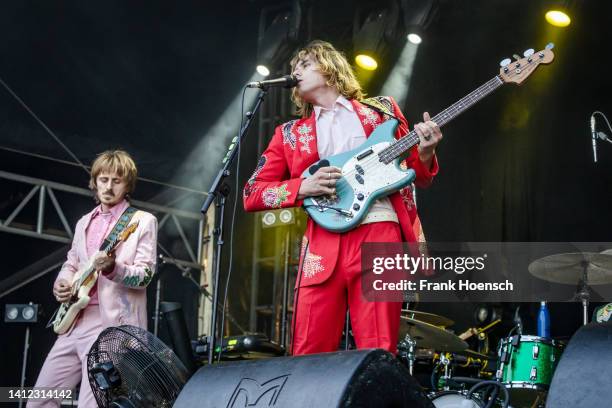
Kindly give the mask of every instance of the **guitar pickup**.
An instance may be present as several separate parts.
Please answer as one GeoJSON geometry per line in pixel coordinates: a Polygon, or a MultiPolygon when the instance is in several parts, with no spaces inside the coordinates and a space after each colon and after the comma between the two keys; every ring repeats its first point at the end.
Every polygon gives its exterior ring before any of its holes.
{"type": "Polygon", "coordinates": [[[371,148],[366,151],[363,152],[356,157],[357,160],[361,160],[366,157],[372,154],[373,152],[373,150],[371,148]]]}
{"type": "Polygon", "coordinates": [[[365,172],[362,166],[361,166],[357,164],[356,166],[355,164],[355,169],[360,175],[364,175],[365,173],[365,172]]]}

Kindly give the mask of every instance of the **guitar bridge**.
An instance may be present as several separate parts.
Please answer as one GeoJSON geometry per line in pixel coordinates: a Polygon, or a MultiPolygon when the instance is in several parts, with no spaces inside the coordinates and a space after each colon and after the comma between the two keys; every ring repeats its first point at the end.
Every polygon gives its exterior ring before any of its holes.
{"type": "Polygon", "coordinates": [[[328,209],[339,213],[346,217],[353,218],[354,216],[353,212],[351,211],[336,207],[333,206],[339,202],[338,196],[322,196],[317,198],[311,197],[310,198],[315,205],[315,207],[319,212],[323,212],[328,209]]]}

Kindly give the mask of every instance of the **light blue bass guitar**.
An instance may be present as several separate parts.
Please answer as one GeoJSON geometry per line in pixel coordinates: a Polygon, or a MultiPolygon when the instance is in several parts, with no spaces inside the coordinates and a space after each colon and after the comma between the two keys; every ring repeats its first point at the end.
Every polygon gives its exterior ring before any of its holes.
{"type": "MultiPolygon", "coordinates": [[[[401,169],[400,163],[412,147],[419,143],[419,138],[414,130],[399,139],[394,137],[398,123],[397,119],[390,119],[378,126],[372,133],[364,144],[357,148],[319,161],[308,168],[301,176],[308,177],[314,174],[320,167],[333,166],[340,168],[343,176],[337,181],[335,196],[308,197],[304,201],[303,206],[311,218],[319,225],[332,232],[344,232],[359,226],[375,200],[387,196],[412,183],[415,178],[415,171],[411,169],[401,169]]],[[[551,63],[554,58],[552,42],[545,49],[536,53],[531,49],[524,52],[524,57],[513,62],[509,59],[502,60],[499,74],[431,119],[441,127],[453,119],[505,83],[514,83],[519,85],[541,64],[551,63]]]]}

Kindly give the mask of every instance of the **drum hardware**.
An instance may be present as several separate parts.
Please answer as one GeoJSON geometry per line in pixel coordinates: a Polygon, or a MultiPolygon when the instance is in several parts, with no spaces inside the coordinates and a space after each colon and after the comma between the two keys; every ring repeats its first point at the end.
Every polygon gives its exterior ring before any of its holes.
{"type": "Polygon", "coordinates": [[[587,325],[589,321],[588,316],[588,307],[590,298],[590,294],[588,286],[586,279],[587,279],[586,271],[583,276],[578,285],[578,289],[575,295],[575,299],[581,302],[583,311],[583,325],[587,325]]]}
{"type": "MultiPolygon", "coordinates": [[[[478,383],[471,387],[466,396],[466,398],[471,399],[473,394],[478,388],[482,388],[484,386],[494,386],[502,392],[503,396],[503,400],[502,407],[507,408],[509,404],[510,398],[509,392],[504,385],[496,381],[489,380],[485,380],[478,383]]],[[[487,404],[485,408],[491,407],[494,401],[494,400],[487,404]]]]}
{"type": "Polygon", "coordinates": [[[479,340],[483,340],[487,337],[485,333],[496,325],[501,322],[501,319],[498,319],[481,328],[469,328],[464,332],[458,336],[461,340],[466,340],[474,335],[477,335],[479,340]]]}
{"type": "Polygon", "coordinates": [[[408,362],[408,366],[410,375],[414,375],[414,364],[416,359],[416,355],[415,351],[416,347],[416,341],[409,335],[407,333],[403,340],[399,342],[398,347],[398,356],[408,362]]]}
{"type": "Polygon", "coordinates": [[[453,333],[422,321],[402,316],[402,324],[399,331],[401,339],[408,335],[417,343],[418,347],[432,349],[439,351],[458,352],[468,349],[468,344],[453,333]]]}
{"type": "Polygon", "coordinates": [[[441,356],[440,354],[440,362],[443,366],[444,368],[444,374],[442,378],[440,379],[444,381],[445,387],[444,385],[445,390],[449,390],[448,383],[449,378],[450,380],[451,371],[449,368],[450,363],[450,359],[448,358],[446,354],[442,354],[441,356]]]}
{"type": "Polygon", "coordinates": [[[406,309],[402,309],[402,317],[405,318],[417,320],[436,326],[447,327],[454,325],[454,321],[443,316],[431,313],[414,310],[406,309]]]}
{"type": "Polygon", "coordinates": [[[583,314],[583,325],[588,324],[588,306],[590,298],[589,286],[611,284],[612,282],[612,256],[604,251],[604,253],[586,252],[557,254],[544,257],[532,262],[528,268],[529,272],[534,276],[550,282],[562,284],[577,285],[577,290],[574,299],[581,302],[583,314]]]}

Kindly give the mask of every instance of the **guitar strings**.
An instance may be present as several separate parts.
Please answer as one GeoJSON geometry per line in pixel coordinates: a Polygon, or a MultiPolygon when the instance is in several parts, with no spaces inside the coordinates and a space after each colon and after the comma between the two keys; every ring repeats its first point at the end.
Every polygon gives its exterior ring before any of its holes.
{"type": "MultiPolygon", "coordinates": [[[[472,106],[504,83],[496,76],[491,79],[467,95],[451,105],[443,111],[433,117],[432,120],[439,122],[441,126],[472,106]]],[[[420,142],[420,139],[414,129],[404,136],[391,143],[376,155],[380,158],[382,156],[389,157],[394,159],[420,142]],[[409,147],[404,146],[406,140],[410,143],[409,147]]],[[[351,176],[357,171],[352,169],[342,176],[351,176]]]]}

